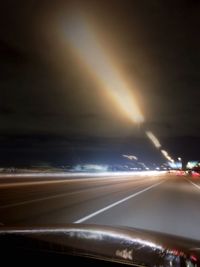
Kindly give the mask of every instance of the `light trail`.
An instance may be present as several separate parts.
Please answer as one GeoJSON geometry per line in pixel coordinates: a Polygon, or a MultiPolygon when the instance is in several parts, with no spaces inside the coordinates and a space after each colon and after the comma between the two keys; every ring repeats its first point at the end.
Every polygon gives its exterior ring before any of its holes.
{"type": "MultiPolygon", "coordinates": [[[[141,112],[137,104],[129,87],[126,82],[121,76],[101,45],[99,40],[94,32],[91,28],[86,18],[79,13],[69,16],[64,26],[64,32],[66,40],[76,54],[87,67],[89,71],[93,73],[99,83],[103,84],[104,91],[110,92],[115,101],[130,119],[135,123],[140,123],[144,122],[144,117],[141,112]]],[[[150,131],[146,131],[146,135],[151,141],[157,149],[161,149],[161,145],[157,137],[150,131]]],[[[168,161],[174,162],[174,160],[168,155],[166,151],[161,150],[161,152],[168,161]]]]}
{"type": "Polygon", "coordinates": [[[121,76],[114,65],[106,54],[95,34],[92,30],[90,26],[85,17],[78,15],[73,14],[73,16],[69,17],[64,28],[65,36],[67,41],[78,56],[81,60],[87,67],[95,76],[99,82],[103,84],[104,90],[109,91],[114,99],[116,103],[118,103],[120,107],[129,117],[135,123],[141,123],[145,120],[137,104],[129,87],[126,82],[121,76]]]}
{"type": "Polygon", "coordinates": [[[138,160],[138,158],[136,156],[132,155],[121,155],[125,158],[128,158],[130,160],[138,160]]]}
{"type": "Polygon", "coordinates": [[[161,150],[161,152],[166,159],[171,162],[175,162],[174,161],[169,155],[167,151],[163,150],[161,150]]]}
{"type": "Polygon", "coordinates": [[[146,134],[148,138],[149,138],[156,148],[160,148],[161,146],[160,142],[159,141],[154,134],[150,131],[146,131],[146,134]]]}

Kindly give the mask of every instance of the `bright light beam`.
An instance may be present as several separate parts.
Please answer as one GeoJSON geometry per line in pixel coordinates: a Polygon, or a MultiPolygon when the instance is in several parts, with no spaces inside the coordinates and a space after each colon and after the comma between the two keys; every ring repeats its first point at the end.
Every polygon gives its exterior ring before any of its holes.
{"type": "Polygon", "coordinates": [[[161,152],[166,159],[171,162],[175,162],[174,161],[169,155],[167,152],[168,151],[162,150],[161,151],[161,152]]]}
{"type": "MultiPolygon", "coordinates": [[[[69,44],[74,50],[77,54],[80,59],[95,76],[99,82],[103,84],[105,90],[108,90],[124,112],[128,115],[131,120],[136,123],[140,123],[144,122],[144,118],[133,96],[131,91],[127,84],[118,72],[108,57],[97,39],[95,34],[92,30],[87,21],[81,14],[74,14],[70,17],[65,21],[64,30],[66,40],[69,44]]],[[[154,134],[150,131],[146,131],[147,138],[149,138],[156,148],[160,149],[161,145],[159,141],[154,134]]],[[[162,150],[160,151],[169,161],[173,162],[173,160],[166,151],[162,150]]],[[[126,157],[128,155],[122,155],[126,157]]]]}
{"type": "Polygon", "coordinates": [[[80,58],[95,75],[98,80],[103,83],[105,89],[109,89],[112,95],[115,100],[120,106],[123,111],[130,117],[133,122],[137,123],[141,123],[145,120],[130,90],[124,80],[120,76],[109,59],[105,52],[102,48],[94,33],[89,26],[86,20],[83,16],[75,16],[75,15],[68,19],[64,28],[66,38],[71,47],[75,50],[80,58]]]}
{"type": "Polygon", "coordinates": [[[156,148],[160,148],[161,146],[160,142],[159,141],[154,134],[150,131],[146,131],[146,134],[148,138],[149,138],[156,148]]]}
{"type": "Polygon", "coordinates": [[[168,151],[162,150],[161,151],[161,152],[164,156],[165,157],[167,158],[169,156],[167,152],[168,151]]]}

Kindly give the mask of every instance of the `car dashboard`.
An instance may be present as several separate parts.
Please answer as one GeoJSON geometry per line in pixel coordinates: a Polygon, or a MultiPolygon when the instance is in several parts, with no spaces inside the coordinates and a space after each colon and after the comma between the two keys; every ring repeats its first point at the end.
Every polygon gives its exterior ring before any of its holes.
{"type": "Polygon", "coordinates": [[[74,224],[57,227],[3,228],[0,229],[0,243],[1,255],[8,261],[20,263],[29,261],[37,263],[42,261],[51,262],[61,262],[63,261],[72,263],[78,266],[120,266],[124,265],[158,267],[196,267],[200,266],[199,261],[200,242],[147,231],[129,228],[89,225],[81,225],[74,224]]]}

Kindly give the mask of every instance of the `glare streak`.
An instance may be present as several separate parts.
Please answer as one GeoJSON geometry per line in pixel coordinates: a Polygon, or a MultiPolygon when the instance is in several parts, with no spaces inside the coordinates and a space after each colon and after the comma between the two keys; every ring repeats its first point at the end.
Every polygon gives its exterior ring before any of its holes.
{"type": "Polygon", "coordinates": [[[160,142],[159,141],[154,134],[150,131],[146,131],[146,134],[147,136],[152,142],[156,148],[160,148],[161,146],[160,142]]]}
{"type": "Polygon", "coordinates": [[[168,155],[167,151],[163,150],[161,150],[161,153],[166,157],[168,157],[168,155]]]}
{"type": "Polygon", "coordinates": [[[169,156],[169,155],[167,151],[163,150],[161,150],[161,152],[168,161],[173,162],[175,161],[169,156]]]}
{"type": "Polygon", "coordinates": [[[87,22],[84,17],[80,16],[74,16],[69,18],[65,26],[65,35],[67,40],[72,47],[81,59],[87,66],[89,70],[93,72],[98,80],[103,84],[105,89],[111,91],[112,95],[115,100],[120,106],[123,111],[130,117],[133,122],[137,123],[141,123],[145,120],[138,106],[131,93],[130,89],[125,82],[120,76],[109,59],[105,52],[101,46],[94,33],[90,28],[87,22]]]}
{"type": "Polygon", "coordinates": [[[36,234],[36,235],[41,233],[44,234],[49,234],[51,233],[58,234],[62,233],[66,235],[67,233],[71,237],[76,237],[84,239],[94,239],[98,240],[98,239],[102,240],[104,238],[111,237],[117,239],[121,239],[124,243],[125,241],[129,242],[151,247],[151,248],[163,250],[162,246],[151,241],[136,237],[131,237],[131,236],[127,234],[119,233],[113,230],[100,230],[90,229],[90,230],[79,228],[72,228],[74,227],[69,228],[65,227],[67,228],[47,228],[27,229],[8,229],[1,231],[0,229],[0,234],[21,234],[25,235],[36,234]]]}

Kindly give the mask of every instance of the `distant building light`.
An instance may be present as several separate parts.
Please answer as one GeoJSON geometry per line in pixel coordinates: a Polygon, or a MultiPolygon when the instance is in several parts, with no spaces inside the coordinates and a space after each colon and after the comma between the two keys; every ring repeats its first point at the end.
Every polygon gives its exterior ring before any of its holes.
{"type": "Polygon", "coordinates": [[[136,156],[132,155],[121,155],[124,157],[129,159],[130,160],[138,160],[138,158],[136,156]]]}

